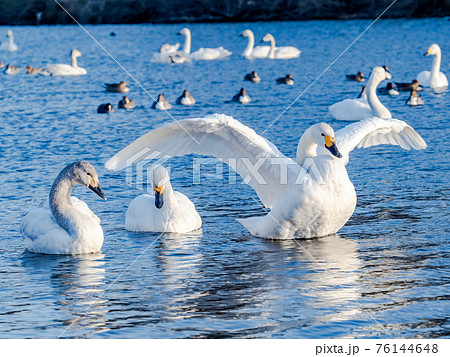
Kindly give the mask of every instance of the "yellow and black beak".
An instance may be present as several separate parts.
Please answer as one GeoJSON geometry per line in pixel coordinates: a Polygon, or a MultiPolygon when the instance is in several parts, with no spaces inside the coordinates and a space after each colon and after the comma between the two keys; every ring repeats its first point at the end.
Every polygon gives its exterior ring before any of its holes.
{"type": "Polygon", "coordinates": [[[335,156],[335,157],[342,158],[342,155],[337,148],[335,138],[325,135],[324,134],[325,140],[325,146],[331,153],[331,154],[335,156]]]}
{"type": "Polygon", "coordinates": [[[107,199],[101,188],[99,184],[98,184],[94,186],[90,184],[90,185],[87,187],[98,195],[105,200],[107,200],[107,199]]]}
{"type": "Polygon", "coordinates": [[[430,54],[430,47],[424,55],[425,56],[431,55],[430,54]]]}
{"type": "Polygon", "coordinates": [[[158,186],[154,186],[155,196],[155,206],[159,209],[161,209],[164,203],[163,196],[163,186],[157,187],[158,186]]]}

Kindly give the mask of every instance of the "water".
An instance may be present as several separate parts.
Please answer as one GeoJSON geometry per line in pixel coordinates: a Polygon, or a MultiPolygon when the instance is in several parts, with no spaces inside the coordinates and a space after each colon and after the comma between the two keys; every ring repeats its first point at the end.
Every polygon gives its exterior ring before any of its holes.
{"type": "MultiPolygon", "coordinates": [[[[283,338],[394,337],[442,337],[450,334],[448,217],[449,161],[448,91],[438,94],[428,90],[422,94],[426,104],[421,108],[406,107],[406,93],[397,98],[381,98],[396,118],[409,122],[429,144],[425,151],[410,151],[388,146],[353,151],[347,169],[357,191],[358,205],[350,221],[334,236],[295,242],[277,242],[252,237],[234,218],[261,214],[262,210],[254,200],[255,192],[244,184],[229,185],[226,178],[204,178],[201,184],[192,184],[192,156],[170,160],[174,186],[195,201],[203,222],[202,232],[184,235],[125,232],[124,214],[130,200],[141,192],[125,184],[125,172],[111,173],[102,166],[109,157],[148,130],[172,121],[166,113],[149,109],[153,100],[77,26],[53,27],[18,27],[13,29],[20,51],[12,54],[0,51],[0,60],[23,67],[18,76],[1,76],[0,93],[2,128],[0,186],[2,230],[0,244],[0,337],[5,338],[55,338],[59,336],[77,338],[199,338],[240,337],[283,338]],[[82,256],[47,256],[27,254],[18,229],[25,212],[46,197],[56,175],[67,164],[80,158],[90,161],[96,167],[108,201],[104,202],[91,192],[77,186],[73,193],[85,201],[101,219],[106,241],[101,253],[82,256]],[[87,76],[76,78],[52,78],[24,75],[24,67],[67,61],[70,48],[79,48],[83,54],[78,63],[89,71],[87,76]],[[103,92],[102,83],[127,80],[137,107],[131,112],[119,111],[110,116],[95,114],[98,105],[109,101],[116,106],[122,95],[103,92]]],[[[85,26],[88,30],[153,97],[163,91],[172,104],[186,87],[199,102],[193,108],[174,106],[170,113],[176,118],[199,117],[216,112],[230,114],[261,134],[371,22],[365,21],[316,21],[308,22],[192,25],[193,48],[223,46],[235,53],[227,60],[169,66],[153,64],[148,61],[162,43],[174,43],[183,39],[175,35],[183,25],[85,26]],[[272,32],[280,45],[295,45],[303,51],[300,58],[288,61],[246,60],[239,56],[247,42],[238,36],[245,28],[252,28],[258,40],[267,32],[272,32]],[[243,85],[254,100],[247,106],[225,104],[243,85]],[[295,87],[274,85],[275,78],[291,73],[296,81],[295,87]],[[255,69],[264,80],[259,84],[243,83],[244,74],[255,69]]],[[[389,65],[395,81],[411,81],[420,71],[431,68],[431,58],[422,56],[432,42],[441,45],[443,55],[442,71],[450,75],[450,21],[443,19],[409,21],[393,20],[378,22],[284,113],[264,134],[289,156],[294,157],[298,140],[304,130],[318,121],[329,121],[336,130],[347,124],[331,120],[326,108],[338,100],[357,96],[361,85],[343,81],[345,74],[361,70],[367,75],[375,65],[389,65]]]]}

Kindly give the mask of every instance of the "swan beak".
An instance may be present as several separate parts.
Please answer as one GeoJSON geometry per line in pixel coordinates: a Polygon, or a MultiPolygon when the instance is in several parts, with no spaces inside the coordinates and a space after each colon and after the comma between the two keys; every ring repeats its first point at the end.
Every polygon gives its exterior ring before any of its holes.
{"type": "Polygon", "coordinates": [[[157,187],[158,186],[154,186],[155,196],[155,206],[159,209],[161,209],[162,208],[164,203],[163,196],[163,186],[157,187]]]}
{"type": "Polygon", "coordinates": [[[107,200],[107,199],[101,188],[99,184],[96,186],[89,185],[88,188],[94,192],[98,195],[105,200],[107,200]]]}
{"type": "Polygon", "coordinates": [[[426,53],[423,55],[426,56],[430,55],[430,49],[428,49],[426,53]]]}
{"type": "Polygon", "coordinates": [[[386,71],[386,79],[391,79],[392,77],[393,76],[389,73],[391,72],[386,71]]]}
{"type": "Polygon", "coordinates": [[[334,138],[325,135],[325,146],[331,153],[331,154],[335,156],[335,157],[342,158],[342,154],[339,151],[336,145],[336,142],[334,138]]]}

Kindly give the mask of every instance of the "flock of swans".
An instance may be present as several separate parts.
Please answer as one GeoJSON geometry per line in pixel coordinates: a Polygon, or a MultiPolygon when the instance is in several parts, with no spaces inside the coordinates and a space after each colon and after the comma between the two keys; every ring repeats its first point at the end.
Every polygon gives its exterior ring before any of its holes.
{"type": "MultiPolygon", "coordinates": [[[[224,114],[213,114],[202,118],[186,119],[164,125],[145,134],[118,152],[105,163],[106,169],[116,171],[126,168],[130,161],[144,151],[158,152],[172,157],[193,154],[212,156],[228,164],[234,158],[233,169],[255,190],[261,202],[270,211],[264,215],[237,220],[254,236],[273,239],[286,239],[320,237],[335,233],[344,226],[355,210],[357,199],[355,189],[347,174],[346,167],[352,149],[388,144],[399,146],[404,149],[425,149],[427,145],[420,135],[404,121],[393,119],[390,112],[377,98],[377,87],[381,82],[392,78],[387,66],[374,68],[359,98],[336,103],[328,109],[335,118],[354,122],[335,132],[329,124],[319,123],[308,128],[299,139],[295,161],[283,155],[274,144],[237,120],[224,114]]],[[[71,196],[74,185],[80,185],[91,190],[105,200],[95,168],[86,161],[77,161],[65,167],[54,181],[47,199],[29,211],[22,221],[21,230],[27,250],[35,253],[56,254],[79,254],[96,252],[101,249],[104,238],[100,220],[83,201],[71,196]]],[[[172,188],[168,171],[162,166],[156,166],[152,173],[153,195],[143,194],[132,200],[125,214],[125,229],[133,231],[186,233],[201,228],[202,220],[193,203],[188,197],[172,188]]],[[[183,49],[179,50],[181,44],[164,44],[159,52],[153,56],[153,61],[182,63],[194,60],[212,60],[228,57],[232,53],[223,48],[203,48],[191,53],[191,32],[186,28],[179,32],[186,37],[183,49]]],[[[300,51],[294,47],[275,47],[274,37],[268,33],[263,39],[271,46],[254,46],[254,35],[249,29],[240,34],[250,39],[242,56],[249,58],[285,59],[299,57],[300,51]]],[[[438,45],[432,45],[425,54],[435,56],[431,72],[421,72],[417,79],[422,85],[434,88],[449,86],[446,77],[440,70],[441,53],[438,45]]],[[[86,75],[86,70],[77,66],[77,58],[82,54],[74,49],[71,53],[72,65],[56,64],[47,66],[38,72],[44,75],[86,75]]],[[[107,91],[126,93],[130,91],[125,82],[104,85],[107,91]]],[[[185,90],[177,100],[177,104],[192,105],[196,100],[185,90]]],[[[171,108],[161,93],[152,106],[162,109],[171,108]]],[[[243,88],[232,100],[244,103],[251,100],[243,88]]],[[[243,79],[257,83],[262,79],[253,71],[243,79]]],[[[293,78],[289,75],[276,82],[293,85],[293,78]]],[[[349,78],[360,82],[366,80],[361,72],[349,78]]],[[[134,104],[127,96],[123,98],[122,106],[134,104]]],[[[418,83],[403,84],[405,89],[412,85],[415,91],[419,88],[418,83]]],[[[386,87],[383,92],[393,95],[394,87],[386,87]]],[[[99,108],[108,113],[112,108],[99,108]]]]}

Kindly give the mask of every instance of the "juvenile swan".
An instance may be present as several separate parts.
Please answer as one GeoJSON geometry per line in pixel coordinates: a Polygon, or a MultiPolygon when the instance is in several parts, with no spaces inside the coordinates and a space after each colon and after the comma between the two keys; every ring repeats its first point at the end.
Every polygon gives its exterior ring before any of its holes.
{"type": "Polygon", "coordinates": [[[442,72],[440,72],[441,56],[441,51],[440,47],[436,44],[432,44],[424,55],[424,56],[433,55],[434,57],[432,65],[431,71],[423,71],[417,76],[417,80],[424,86],[428,86],[434,89],[448,87],[448,81],[446,75],[442,72]]]}
{"type": "Polygon", "coordinates": [[[35,208],[31,209],[23,220],[20,230],[24,238],[26,247],[30,252],[48,254],[80,254],[97,252],[101,249],[104,238],[99,218],[94,214],[84,202],[70,195],[76,183],[90,189],[106,201],[106,197],[101,189],[96,171],[92,165],[85,161],[77,161],[64,168],[57,177],[52,186],[48,199],[35,208]]]}
{"type": "Polygon", "coordinates": [[[144,194],[137,197],[130,203],[126,213],[125,226],[126,230],[133,231],[165,232],[186,233],[201,227],[202,221],[193,204],[184,194],[173,190],[167,170],[162,166],[158,166],[153,172],[153,183],[154,197],[148,194],[144,194]]]}
{"type": "Polygon", "coordinates": [[[360,122],[353,123],[336,132],[327,123],[320,123],[312,126],[303,133],[298,144],[296,162],[282,154],[275,145],[238,121],[228,116],[216,114],[203,118],[182,120],[148,132],[115,155],[105,164],[108,169],[119,170],[136,161],[129,158],[146,157],[142,152],[157,151],[163,156],[182,156],[192,153],[213,156],[227,163],[233,162],[232,167],[253,188],[263,204],[271,210],[269,214],[261,212],[262,216],[248,218],[238,220],[254,235],[265,238],[284,239],[319,237],[335,233],[344,226],[355,210],[356,202],[356,194],[345,167],[349,160],[349,154],[354,148],[386,144],[399,145],[405,149],[425,149],[426,145],[423,139],[405,122],[393,119],[369,118],[360,122]]]}
{"type": "Polygon", "coordinates": [[[81,52],[76,49],[73,49],[70,54],[71,60],[71,65],[65,64],[55,64],[49,65],[41,70],[39,74],[45,75],[58,76],[83,75],[87,75],[87,71],[84,68],[78,67],[77,58],[82,56],[81,52]]]}

